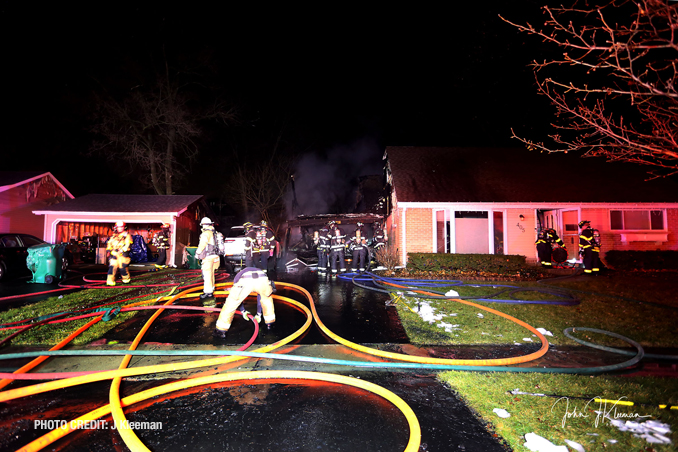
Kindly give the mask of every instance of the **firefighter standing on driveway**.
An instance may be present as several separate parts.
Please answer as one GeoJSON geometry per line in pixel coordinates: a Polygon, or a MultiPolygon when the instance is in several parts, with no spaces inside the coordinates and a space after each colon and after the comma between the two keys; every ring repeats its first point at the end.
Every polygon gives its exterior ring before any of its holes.
{"type": "Polygon", "coordinates": [[[578,224],[581,230],[579,238],[579,247],[580,253],[583,257],[584,273],[590,275],[599,273],[600,269],[600,260],[599,256],[600,250],[600,237],[598,231],[591,228],[590,220],[583,220],[578,224]]]}
{"type": "Polygon", "coordinates": [[[256,241],[256,230],[251,222],[247,222],[243,225],[245,236],[245,267],[254,267],[253,252],[256,241]]]}
{"type": "Polygon", "coordinates": [[[253,251],[252,253],[254,266],[259,267],[263,272],[268,272],[268,260],[271,254],[271,239],[274,235],[268,230],[266,221],[262,221],[260,225],[256,229],[256,238],[253,247],[253,251]]]}
{"type": "Polygon", "coordinates": [[[167,258],[167,252],[170,246],[170,226],[168,223],[164,223],[161,228],[161,231],[153,237],[153,244],[157,247],[158,253],[158,258],[155,264],[156,270],[167,268],[166,262],[167,258]]]}
{"type": "Polygon", "coordinates": [[[202,230],[199,240],[199,244],[196,253],[196,257],[201,260],[202,275],[204,283],[203,294],[200,295],[200,299],[215,303],[213,292],[215,287],[215,271],[220,267],[220,258],[218,254],[218,250],[212,221],[208,217],[204,217],[200,223],[202,230]]]}
{"type": "Polygon", "coordinates": [[[262,309],[264,320],[268,330],[272,329],[276,320],[273,300],[271,295],[274,291],[274,287],[266,274],[260,269],[252,267],[247,267],[236,274],[233,285],[221,311],[216,324],[216,328],[212,334],[217,337],[225,338],[228,330],[230,329],[236,309],[240,306],[244,299],[253,292],[258,294],[262,309]]]}
{"type": "Polygon", "coordinates": [[[368,254],[367,241],[364,232],[363,223],[357,223],[356,229],[350,239],[350,244],[349,248],[352,252],[352,272],[364,272],[366,268],[365,263],[368,254]]]}
{"type": "Polygon", "coordinates": [[[543,267],[552,267],[552,252],[554,243],[563,248],[565,248],[563,241],[559,237],[554,229],[548,228],[540,231],[536,242],[535,242],[540,262],[543,267]]]}
{"type": "Polygon", "coordinates": [[[375,250],[376,250],[382,247],[385,247],[388,240],[387,234],[379,222],[376,222],[374,226],[373,241],[373,246],[375,250]]]}
{"type": "Polygon", "coordinates": [[[331,266],[332,276],[337,276],[337,267],[339,267],[339,271],[344,272],[346,271],[345,262],[345,249],[346,245],[345,240],[346,237],[344,232],[341,228],[337,227],[335,221],[330,221],[329,224],[330,250],[330,255],[329,255],[331,266]]]}
{"type": "Polygon", "coordinates": [[[109,266],[106,284],[110,286],[115,286],[115,279],[116,273],[119,268],[123,284],[130,284],[131,278],[128,269],[129,264],[131,260],[129,256],[130,248],[133,242],[130,234],[125,229],[125,224],[122,220],[115,223],[113,235],[109,238],[106,249],[109,254],[109,266]]]}
{"type": "Polygon", "coordinates": [[[329,229],[324,225],[320,230],[315,233],[314,238],[314,243],[317,247],[318,263],[317,270],[319,275],[324,275],[327,270],[329,251],[330,253],[330,244],[329,229]]]}

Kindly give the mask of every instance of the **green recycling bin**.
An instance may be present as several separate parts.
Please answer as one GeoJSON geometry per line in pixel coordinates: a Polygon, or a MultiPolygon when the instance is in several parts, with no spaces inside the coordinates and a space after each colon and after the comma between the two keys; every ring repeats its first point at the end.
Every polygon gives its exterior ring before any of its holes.
{"type": "Polygon", "coordinates": [[[29,282],[34,283],[43,283],[50,284],[63,278],[63,265],[65,249],[65,244],[52,245],[47,243],[33,246],[28,248],[28,255],[26,261],[28,267],[33,274],[33,279],[29,282]]]}
{"type": "Polygon", "coordinates": [[[196,258],[197,247],[185,247],[186,254],[185,259],[186,257],[185,267],[189,269],[201,269],[201,265],[200,260],[196,258]]]}

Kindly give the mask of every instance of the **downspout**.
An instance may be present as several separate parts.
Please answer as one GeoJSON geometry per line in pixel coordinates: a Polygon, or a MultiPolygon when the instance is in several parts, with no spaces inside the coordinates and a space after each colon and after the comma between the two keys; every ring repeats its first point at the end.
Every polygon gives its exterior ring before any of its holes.
{"type": "Polygon", "coordinates": [[[177,216],[172,216],[172,228],[174,232],[171,236],[171,248],[172,252],[171,254],[170,265],[175,266],[176,266],[176,247],[177,225],[177,216]]]}
{"type": "Polygon", "coordinates": [[[407,208],[403,208],[402,215],[401,223],[402,229],[401,227],[402,241],[402,255],[401,257],[403,265],[406,267],[407,263],[406,256],[407,258],[406,247],[407,242],[406,235],[406,229],[407,231],[406,222],[406,214],[407,208]]]}

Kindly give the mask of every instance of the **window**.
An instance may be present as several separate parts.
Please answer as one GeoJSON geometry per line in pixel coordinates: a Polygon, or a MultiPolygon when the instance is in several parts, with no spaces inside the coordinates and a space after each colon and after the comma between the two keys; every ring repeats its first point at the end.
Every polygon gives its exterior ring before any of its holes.
{"type": "Polygon", "coordinates": [[[611,230],[664,230],[664,210],[610,210],[611,230]]]}
{"type": "Polygon", "coordinates": [[[36,238],[29,235],[21,235],[21,238],[24,244],[24,246],[29,247],[37,245],[40,245],[44,243],[42,240],[36,238]]]}

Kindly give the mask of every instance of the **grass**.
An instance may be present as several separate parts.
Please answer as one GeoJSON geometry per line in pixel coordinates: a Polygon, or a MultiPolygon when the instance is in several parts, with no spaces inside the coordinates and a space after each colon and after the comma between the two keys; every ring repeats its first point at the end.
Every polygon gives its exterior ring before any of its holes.
{"type": "Polygon", "coordinates": [[[659,404],[678,404],[678,380],[641,377],[636,378],[601,376],[596,377],[555,374],[476,373],[451,371],[439,374],[439,378],[462,398],[473,411],[515,451],[524,451],[524,434],[533,432],[557,445],[565,445],[565,439],[581,444],[587,451],[675,451],[675,445],[664,445],[650,444],[644,439],[635,437],[629,432],[623,432],[611,424],[609,419],[597,414],[595,410],[607,412],[610,418],[623,421],[634,420],[641,422],[651,419],[671,425],[674,432],[670,437],[676,442],[675,427],[678,423],[678,410],[661,410],[655,406],[659,404]],[[616,401],[620,399],[640,403],[647,403],[654,406],[615,406],[612,402],[606,405],[590,400],[597,397],[616,401]],[[515,389],[525,392],[557,395],[567,398],[514,395],[508,392],[515,389]],[[505,419],[498,417],[492,410],[496,408],[507,410],[511,416],[505,419]],[[635,419],[635,414],[648,417],[635,419]]]}
{"type": "MultiPolygon", "coordinates": [[[[51,297],[43,301],[33,304],[0,312],[0,324],[5,324],[52,314],[70,311],[76,311],[99,305],[102,301],[107,304],[107,308],[113,308],[146,300],[153,301],[169,292],[172,288],[151,287],[142,289],[138,291],[132,288],[118,287],[105,289],[92,289],[51,297]],[[148,295],[160,291],[164,293],[156,295],[148,295]],[[132,297],[139,297],[128,301],[132,297]],[[116,300],[114,304],[108,304],[116,300]]],[[[33,345],[50,346],[56,344],[65,338],[72,332],[88,322],[93,318],[87,318],[67,322],[43,325],[29,329],[11,340],[12,345],[33,345]]],[[[100,321],[89,328],[74,339],[71,345],[83,345],[101,337],[110,330],[134,316],[137,312],[119,313],[110,321],[100,321]]],[[[166,271],[159,273],[151,273],[134,279],[134,283],[154,284],[167,282],[165,277],[176,272],[172,271],[166,271]]],[[[14,329],[0,331],[0,341],[19,330],[14,329]]],[[[190,279],[185,276],[179,276],[171,282],[176,284],[185,283],[190,279]]]]}
{"type": "MultiPolygon", "coordinates": [[[[462,372],[443,372],[438,377],[461,397],[492,430],[502,437],[508,446],[517,451],[526,451],[524,434],[533,432],[559,445],[565,445],[565,439],[581,444],[587,451],[674,451],[676,446],[652,444],[627,432],[622,432],[594,411],[602,409],[599,403],[589,401],[596,397],[613,400],[622,398],[650,406],[614,407],[612,403],[602,407],[613,418],[626,422],[632,415],[649,416],[636,421],[652,419],[669,424],[674,433],[678,424],[678,410],[659,410],[658,404],[678,405],[678,379],[670,378],[599,376],[529,373],[462,372]],[[563,395],[565,399],[509,394],[516,387],[524,392],[563,395]],[[504,420],[492,411],[496,408],[504,409],[512,415],[504,420]]],[[[559,286],[582,299],[578,306],[516,305],[477,302],[483,305],[511,315],[535,327],[542,327],[554,333],[548,340],[554,344],[577,345],[561,333],[567,327],[586,327],[607,330],[632,338],[646,347],[676,347],[675,330],[678,318],[678,310],[655,306],[651,303],[677,308],[676,272],[617,272],[608,276],[553,279],[546,285],[533,281],[496,283],[528,288],[549,289],[559,286]]],[[[451,300],[431,300],[406,293],[403,297],[393,296],[404,327],[412,343],[423,345],[512,344],[532,335],[519,325],[492,314],[451,300]],[[441,317],[427,322],[421,316],[429,306],[441,317]]],[[[434,288],[444,292],[452,288],[465,297],[482,297],[497,292],[497,287],[450,286],[434,288]]],[[[577,337],[612,346],[626,346],[620,341],[595,334],[586,334],[577,337]]],[[[521,292],[519,298],[530,299],[557,298],[534,292],[521,292]]],[[[677,434],[668,434],[675,443],[677,434]]],[[[487,281],[468,284],[492,284],[487,281]]]]}
{"type": "MultiPolygon", "coordinates": [[[[608,277],[559,279],[549,282],[548,286],[534,282],[500,282],[495,283],[527,288],[552,290],[556,287],[567,290],[581,299],[581,304],[573,306],[525,304],[477,303],[513,316],[536,328],[544,328],[552,333],[549,342],[558,345],[577,345],[561,332],[567,327],[585,327],[607,330],[629,337],[647,347],[675,347],[675,326],[678,319],[678,295],[675,291],[676,273],[664,273],[638,274],[616,273],[608,277]],[[669,309],[649,303],[661,304],[677,309],[669,309]]],[[[398,299],[396,304],[400,317],[412,343],[425,345],[438,344],[446,345],[463,344],[512,344],[532,335],[526,329],[510,321],[478,309],[450,300],[433,300],[407,295],[398,299]],[[419,314],[428,305],[443,318],[432,323],[424,322],[419,314]],[[445,330],[445,324],[459,326],[445,330]]],[[[462,297],[482,297],[498,292],[501,288],[462,286],[436,287],[438,291],[456,290],[462,297]]],[[[592,339],[603,344],[615,346],[626,345],[621,341],[603,336],[581,335],[582,339],[592,339]]],[[[535,292],[520,292],[515,297],[523,299],[558,299],[551,295],[535,292]]],[[[476,284],[492,284],[484,280],[476,284]]]]}

